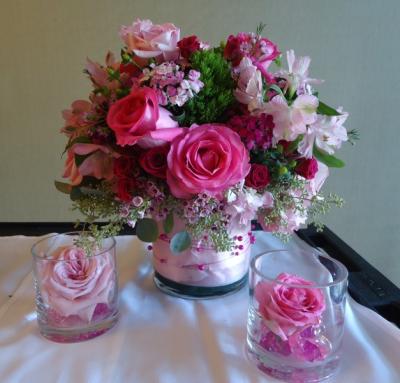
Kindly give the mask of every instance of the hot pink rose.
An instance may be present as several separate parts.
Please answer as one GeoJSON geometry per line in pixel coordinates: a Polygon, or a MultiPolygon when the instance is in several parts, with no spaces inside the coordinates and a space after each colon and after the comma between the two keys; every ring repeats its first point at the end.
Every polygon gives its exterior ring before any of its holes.
{"type": "Polygon", "coordinates": [[[226,189],[244,179],[250,170],[249,155],[238,135],[226,126],[217,124],[206,124],[192,127],[172,142],[170,151],[167,160],[168,164],[167,181],[173,195],[179,198],[188,198],[192,195],[200,193],[206,193],[213,196],[218,196],[226,189]]]}
{"type": "Polygon", "coordinates": [[[178,123],[172,119],[170,113],[163,108],[158,106],[157,95],[153,89],[148,87],[144,87],[135,89],[127,96],[115,102],[110,108],[107,117],[107,122],[109,126],[115,133],[117,140],[117,144],[121,146],[138,144],[143,147],[149,147],[161,145],[172,140],[181,133],[182,129],[178,127],[178,123]]]}
{"type": "Polygon", "coordinates": [[[321,290],[317,288],[311,288],[306,286],[313,286],[313,282],[304,279],[287,273],[280,273],[276,279],[277,282],[259,282],[255,288],[255,298],[258,302],[259,306],[259,311],[270,330],[284,340],[285,340],[296,331],[310,325],[316,324],[325,309],[325,301],[324,296],[321,290]],[[301,285],[306,287],[293,287],[289,285],[301,285]]]}
{"type": "Polygon", "coordinates": [[[129,49],[139,58],[144,59],[154,58],[160,61],[165,61],[174,60],[179,58],[179,51],[177,44],[180,39],[180,29],[175,27],[175,24],[167,23],[160,25],[155,25],[149,20],[142,20],[138,19],[130,26],[121,26],[120,35],[129,49]]]}
{"type": "Polygon", "coordinates": [[[304,158],[300,159],[295,169],[295,172],[306,179],[309,180],[313,179],[318,171],[318,164],[317,160],[313,157],[311,158],[304,158]]]}
{"type": "Polygon", "coordinates": [[[63,246],[56,250],[53,256],[52,260],[41,262],[42,266],[38,271],[40,274],[42,282],[42,294],[45,304],[47,304],[60,315],[66,317],[75,315],[88,322],[92,319],[97,304],[110,304],[109,300],[112,295],[112,291],[116,288],[115,283],[113,256],[109,253],[87,257],[83,250],[74,246],[63,246]]]}
{"type": "Polygon", "coordinates": [[[71,185],[78,185],[81,183],[83,176],[92,176],[98,179],[104,179],[111,180],[113,177],[113,158],[120,156],[116,154],[112,154],[110,149],[101,145],[79,143],[74,145],[67,151],[67,159],[65,163],[65,167],[63,177],[66,178],[70,178],[71,185]],[[86,157],[81,164],[77,167],[75,156],[77,155],[86,157]]]}

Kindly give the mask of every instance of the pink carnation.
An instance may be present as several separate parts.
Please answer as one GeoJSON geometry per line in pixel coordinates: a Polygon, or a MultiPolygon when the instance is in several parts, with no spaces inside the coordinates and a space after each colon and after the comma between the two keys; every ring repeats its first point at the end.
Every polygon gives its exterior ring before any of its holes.
{"type": "Polygon", "coordinates": [[[238,135],[226,126],[217,124],[206,124],[192,127],[172,142],[170,151],[168,155],[168,162],[167,181],[173,195],[179,198],[190,198],[193,194],[205,193],[212,196],[221,196],[222,192],[231,186],[243,180],[250,170],[249,155],[238,135]]]}

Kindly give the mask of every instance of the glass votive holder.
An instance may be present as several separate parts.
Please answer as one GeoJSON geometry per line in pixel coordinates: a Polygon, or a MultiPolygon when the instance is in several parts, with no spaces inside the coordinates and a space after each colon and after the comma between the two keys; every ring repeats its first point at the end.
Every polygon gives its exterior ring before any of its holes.
{"type": "Polygon", "coordinates": [[[90,247],[90,251],[86,252],[83,248],[78,246],[76,241],[81,232],[71,232],[64,234],[55,234],[40,240],[32,248],[34,279],[36,298],[37,319],[40,332],[43,336],[51,340],[64,343],[84,341],[99,336],[114,326],[118,318],[118,286],[116,262],[116,241],[112,236],[90,247]]]}
{"type": "Polygon", "coordinates": [[[343,335],[348,272],[343,264],[325,255],[301,251],[291,252],[284,249],[262,253],[251,260],[249,284],[250,296],[247,330],[247,351],[249,356],[264,373],[287,382],[320,382],[333,376],[339,367],[341,346],[343,335]]]}

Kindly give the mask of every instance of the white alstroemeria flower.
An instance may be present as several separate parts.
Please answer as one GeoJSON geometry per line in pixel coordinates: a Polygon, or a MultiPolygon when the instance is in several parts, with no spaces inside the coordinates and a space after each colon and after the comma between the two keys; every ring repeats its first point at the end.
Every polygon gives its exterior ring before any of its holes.
{"type": "Polygon", "coordinates": [[[278,71],[275,75],[279,77],[283,78],[287,81],[286,89],[291,89],[293,93],[297,92],[298,95],[303,94],[312,94],[312,89],[310,85],[315,84],[319,84],[323,82],[323,80],[314,79],[309,77],[308,70],[310,65],[311,59],[308,55],[303,57],[300,56],[296,58],[294,50],[288,50],[287,53],[288,70],[284,70],[278,71]]]}
{"type": "Polygon", "coordinates": [[[326,116],[318,115],[316,121],[308,127],[303,139],[300,143],[298,149],[299,153],[308,158],[312,158],[314,144],[325,153],[332,155],[335,151],[335,150],[340,148],[342,143],[343,142],[348,140],[347,131],[343,125],[348,117],[348,113],[342,111],[342,108],[338,108],[337,111],[342,114],[338,116],[326,116]]]}
{"type": "Polygon", "coordinates": [[[302,94],[298,96],[291,106],[289,106],[285,98],[280,95],[273,97],[272,100],[264,105],[261,111],[273,116],[275,126],[273,132],[275,142],[282,140],[293,141],[301,134],[305,134],[307,130],[307,125],[314,123],[317,118],[316,112],[319,102],[315,96],[302,94]]]}

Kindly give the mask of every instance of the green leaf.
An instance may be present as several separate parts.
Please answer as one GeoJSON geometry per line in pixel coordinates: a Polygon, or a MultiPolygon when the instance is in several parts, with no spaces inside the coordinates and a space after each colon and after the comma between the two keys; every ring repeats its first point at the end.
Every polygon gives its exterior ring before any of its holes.
{"type": "Polygon", "coordinates": [[[83,163],[85,159],[89,157],[92,153],[91,153],[87,155],[79,155],[75,154],[74,157],[75,163],[78,168],[82,163],[83,163]]]}
{"type": "Polygon", "coordinates": [[[85,136],[80,136],[74,139],[69,141],[63,153],[63,154],[75,144],[82,143],[91,143],[89,137],[85,136]]]}
{"type": "Polygon", "coordinates": [[[157,240],[159,234],[158,231],[158,227],[156,221],[152,219],[148,218],[143,218],[145,219],[138,220],[136,224],[136,234],[139,239],[144,242],[153,242],[157,240]]]}
{"type": "Polygon", "coordinates": [[[278,93],[280,95],[284,97],[284,95],[281,88],[275,84],[273,84],[269,86],[269,89],[274,91],[278,93]]]}
{"type": "Polygon", "coordinates": [[[320,101],[317,109],[317,114],[329,116],[338,116],[342,114],[338,112],[335,109],[320,101]]]}
{"type": "Polygon", "coordinates": [[[167,216],[164,222],[163,223],[163,228],[165,233],[167,234],[171,232],[173,228],[174,224],[174,216],[172,212],[170,212],[167,216]]]}
{"type": "Polygon", "coordinates": [[[82,198],[83,194],[81,191],[79,186],[72,186],[70,195],[70,199],[73,201],[80,200],[78,199],[82,198]]]}
{"type": "Polygon", "coordinates": [[[173,253],[178,253],[183,251],[187,249],[191,246],[191,238],[188,232],[186,231],[182,231],[177,233],[172,237],[170,244],[170,248],[173,253]]]}
{"type": "Polygon", "coordinates": [[[291,153],[295,151],[298,147],[299,143],[303,140],[304,135],[302,134],[300,134],[296,139],[289,144],[287,149],[287,153],[291,153]]]}
{"type": "Polygon", "coordinates": [[[66,194],[70,194],[71,192],[72,186],[69,184],[57,181],[54,181],[55,186],[57,190],[61,192],[66,194]]]}
{"type": "Polygon", "coordinates": [[[313,154],[316,158],[318,160],[323,163],[329,167],[340,168],[344,167],[345,165],[344,161],[341,160],[331,155],[324,153],[314,146],[313,154]]]}

